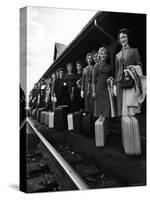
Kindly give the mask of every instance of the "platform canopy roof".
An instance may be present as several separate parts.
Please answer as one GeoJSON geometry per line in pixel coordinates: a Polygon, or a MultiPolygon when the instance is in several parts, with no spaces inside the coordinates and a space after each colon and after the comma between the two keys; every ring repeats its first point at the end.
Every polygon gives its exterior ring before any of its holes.
{"type": "Polygon", "coordinates": [[[74,65],[77,60],[82,60],[85,65],[85,60],[86,54],[94,50],[98,50],[102,46],[107,47],[110,53],[111,57],[111,64],[114,68],[114,58],[116,53],[120,50],[120,46],[117,41],[117,35],[119,30],[125,27],[129,29],[133,35],[132,34],[133,39],[131,41],[130,45],[139,49],[143,63],[144,68],[143,69],[144,73],[146,73],[146,14],[129,13],[109,12],[98,11],[96,14],[86,25],[74,39],[54,61],[48,69],[40,78],[47,78],[60,67],[66,68],[67,63],[72,62],[74,65]]]}

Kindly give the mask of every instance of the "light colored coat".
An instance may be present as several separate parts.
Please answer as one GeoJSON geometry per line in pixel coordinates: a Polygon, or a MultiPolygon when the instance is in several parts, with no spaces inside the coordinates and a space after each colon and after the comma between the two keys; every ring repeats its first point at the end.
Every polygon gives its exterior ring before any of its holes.
{"type": "Polygon", "coordinates": [[[134,82],[135,87],[128,89],[123,89],[123,98],[122,115],[125,116],[130,115],[134,116],[136,114],[141,112],[141,105],[143,102],[145,98],[146,94],[146,76],[143,76],[142,70],[140,66],[138,65],[132,65],[123,71],[127,71],[130,75],[134,82]],[[138,86],[138,83],[132,71],[134,69],[138,76],[140,81],[141,81],[141,85],[142,92],[141,94],[140,90],[138,86]]]}
{"type": "Polygon", "coordinates": [[[138,65],[142,66],[142,64],[140,56],[138,49],[129,47],[128,52],[125,58],[123,60],[122,55],[122,50],[118,53],[116,54],[115,61],[115,80],[117,88],[117,112],[118,114],[116,115],[121,116],[122,114],[122,100],[123,96],[122,89],[120,81],[122,80],[123,76],[123,70],[129,66],[130,65],[138,65]]]}

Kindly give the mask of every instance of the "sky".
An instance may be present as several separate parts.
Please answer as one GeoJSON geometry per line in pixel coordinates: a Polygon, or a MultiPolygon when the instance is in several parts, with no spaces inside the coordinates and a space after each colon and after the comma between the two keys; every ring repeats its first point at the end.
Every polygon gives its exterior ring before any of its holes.
{"type": "Polygon", "coordinates": [[[38,81],[44,73],[50,66],[53,63],[54,49],[55,42],[60,43],[67,45],[76,37],[81,30],[96,13],[97,11],[82,10],[70,9],[66,9],[34,7],[28,7],[27,10],[27,96],[33,87],[34,83],[38,81]]]}

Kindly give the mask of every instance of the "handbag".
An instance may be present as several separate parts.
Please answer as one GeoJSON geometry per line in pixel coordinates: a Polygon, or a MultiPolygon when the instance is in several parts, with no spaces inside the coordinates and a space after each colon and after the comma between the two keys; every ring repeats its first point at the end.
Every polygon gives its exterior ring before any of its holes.
{"type": "Polygon", "coordinates": [[[123,78],[120,83],[121,83],[121,87],[124,89],[129,89],[134,87],[134,80],[130,77],[128,73],[124,73],[123,78]]]}

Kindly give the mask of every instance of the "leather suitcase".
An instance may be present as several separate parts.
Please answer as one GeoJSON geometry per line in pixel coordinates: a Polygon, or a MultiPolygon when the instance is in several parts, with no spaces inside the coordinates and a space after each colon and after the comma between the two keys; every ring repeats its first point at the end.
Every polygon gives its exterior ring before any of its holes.
{"type": "Polygon", "coordinates": [[[104,126],[105,120],[103,117],[101,121],[99,118],[98,118],[95,123],[95,141],[96,147],[104,147],[105,141],[105,130],[104,126]]]}
{"type": "Polygon", "coordinates": [[[56,108],[62,108],[65,112],[65,113],[69,114],[69,106],[67,105],[61,105],[56,108]]]}
{"type": "Polygon", "coordinates": [[[69,132],[70,131],[74,129],[73,122],[73,114],[69,114],[67,115],[68,127],[69,132]]]}
{"type": "Polygon", "coordinates": [[[39,108],[37,111],[36,118],[40,123],[40,116],[41,112],[45,110],[45,108],[39,108]]]}
{"type": "Polygon", "coordinates": [[[73,115],[73,121],[74,133],[78,134],[82,134],[82,112],[78,111],[76,112],[74,112],[73,115]]]}
{"type": "Polygon", "coordinates": [[[32,116],[35,120],[36,116],[37,109],[33,109],[32,112],[32,116]]]}
{"type": "Polygon", "coordinates": [[[48,126],[49,124],[49,112],[45,112],[45,123],[44,124],[48,126]]]}
{"type": "Polygon", "coordinates": [[[45,113],[47,112],[43,111],[42,110],[41,115],[40,123],[43,124],[45,123],[45,113]]]}
{"type": "Polygon", "coordinates": [[[93,136],[94,134],[94,119],[91,113],[83,112],[82,117],[82,122],[83,134],[86,136],[93,136]]]}
{"type": "Polygon", "coordinates": [[[60,131],[67,130],[68,126],[67,122],[68,106],[60,106],[56,108],[55,108],[54,123],[54,128],[58,131],[60,131]]]}
{"type": "Polygon", "coordinates": [[[138,120],[134,117],[124,116],[122,118],[122,138],[124,150],[126,154],[131,155],[140,155],[141,153],[141,148],[140,133],[138,120]]]}
{"type": "Polygon", "coordinates": [[[50,128],[54,128],[54,112],[49,112],[49,122],[48,127],[50,128]]]}

